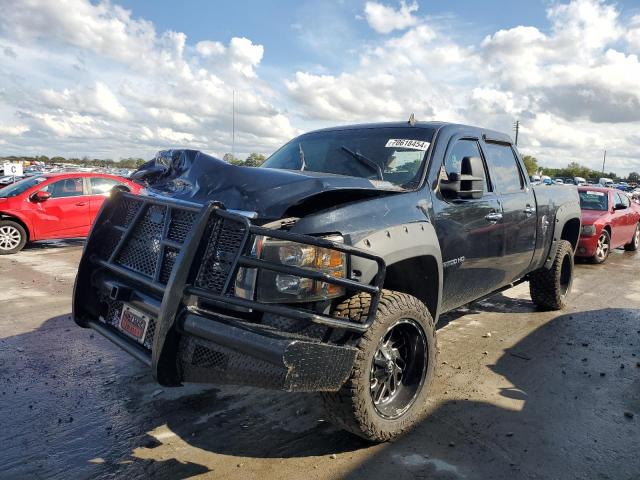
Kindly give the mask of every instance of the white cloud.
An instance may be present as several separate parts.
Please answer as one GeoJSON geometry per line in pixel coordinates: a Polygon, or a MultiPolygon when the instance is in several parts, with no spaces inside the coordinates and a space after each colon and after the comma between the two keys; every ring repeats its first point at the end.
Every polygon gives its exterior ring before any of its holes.
{"type": "Polygon", "coordinates": [[[201,41],[196,44],[196,49],[198,53],[204,57],[216,56],[224,54],[226,50],[225,46],[221,42],[205,40],[206,41],[201,41]]]}
{"type": "Polygon", "coordinates": [[[417,24],[419,20],[413,15],[418,9],[418,3],[415,1],[408,5],[404,0],[401,0],[398,9],[373,1],[366,2],[364,11],[366,20],[371,27],[379,33],[387,34],[395,30],[403,30],[417,24]]]}
{"type": "Polygon", "coordinates": [[[76,90],[65,89],[61,91],[56,91],[52,89],[45,89],[41,92],[43,103],[45,106],[85,113],[100,115],[104,115],[111,118],[120,119],[124,118],[127,114],[126,110],[111,90],[103,82],[97,81],[93,86],[76,90]]]}
{"type": "MultiPolygon", "coordinates": [[[[574,0],[567,3],[554,3],[548,8],[549,29],[523,25],[495,32],[476,45],[465,45],[448,33],[454,29],[427,23],[426,19],[416,19],[407,30],[361,50],[357,67],[335,74],[316,75],[300,70],[286,84],[301,117],[323,124],[334,118],[343,121],[399,120],[414,112],[421,119],[433,119],[465,122],[509,132],[516,119],[520,119],[522,126],[520,138],[522,149],[537,156],[546,165],[561,166],[573,160],[597,168],[605,145],[609,149],[608,164],[615,168],[640,170],[640,148],[630,146],[640,126],[640,65],[638,58],[640,33],[640,16],[623,19],[615,5],[599,0],[574,0]],[[632,157],[636,159],[636,167],[629,167],[632,157]]],[[[381,32],[383,27],[381,14],[372,26],[381,32]]]]}
{"type": "Polygon", "coordinates": [[[305,21],[315,12],[327,28],[295,30],[305,48],[333,50],[342,45],[348,61],[317,66],[316,59],[275,75],[272,66],[262,67],[266,48],[241,35],[224,41],[214,38],[191,42],[184,32],[158,32],[153,24],[108,1],[92,4],[89,0],[0,0],[0,153],[32,153],[109,157],[150,156],[156,149],[187,145],[220,155],[231,150],[232,99],[235,91],[236,152],[270,152],[301,130],[326,125],[384,120],[405,120],[413,111],[418,118],[471,123],[509,132],[515,119],[521,120],[520,149],[537,156],[544,165],[560,166],[574,160],[597,169],[605,146],[608,151],[607,164],[622,171],[640,170],[640,15],[628,16],[613,3],[602,0],[555,0],[549,5],[547,25],[519,25],[496,31],[475,42],[457,37],[457,19],[434,22],[417,14],[418,2],[367,1],[362,13],[371,28],[385,36],[360,42],[351,9],[306,9],[305,21]]]}
{"type": "Polygon", "coordinates": [[[43,0],[18,1],[0,0],[0,51],[4,52],[6,61],[0,62],[0,124],[9,124],[17,117],[29,130],[29,136],[9,136],[8,131],[0,129],[4,152],[21,153],[26,149],[47,154],[69,152],[111,157],[148,156],[161,147],[187,145],[221,155],[231,149],[232,95],[235,90],[237,119],[236,152],[269,152],[297,132],[279,107],[272,102],[278,97],[272,88],[259,78],[258,70],[264,54],[264,47],[244,37],[233,37],[226,45],[214,39],[190,44],[185,33],[172,31],[158,32],[150,21],[133,17],[130,12],[108,1],[93,4],[86,0],[62,0],[58,2],[43,0]]]}
{"type": "Polygon", "coordinates": [[[25,125],[14,125],[12,126],[0,125],[0,135],[14,136],[18,136],[24,133],[29,131],[29,127],[25,125]]]}
{"type": "Polygon", "coordinates": [[[256,75],[254,69],[261,61],[264,51],[264,47],[261,45],[255,45],[249,39],[242,37],[244,38],[232,38],[229,47],[229,55],[233,68],[247,77],[255,77],[256,75]]]}

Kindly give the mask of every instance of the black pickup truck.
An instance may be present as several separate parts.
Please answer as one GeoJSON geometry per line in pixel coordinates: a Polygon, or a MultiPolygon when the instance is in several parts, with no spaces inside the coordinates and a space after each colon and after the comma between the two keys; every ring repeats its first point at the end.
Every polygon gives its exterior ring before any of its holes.
{"type": "Polygon", "coordinates": [[[386,441],[408,430],[420,417],[436,367],[436,324],[440,314],[528,280],[533,303],[544,309],[562,309],[571,290],[574,252],[581,228],[579,198],[573,187],[531,187],[521,158],[508,136],[481,128],[438,122],[363,124],[302,134],[279,149],[259,168],[236,166],[194,150],[162,151],[134,175],[148,187],[141,196],[115,190],[96,220],[80,263],[74,294],[73,314],[76,324],[94,329],[149,366],[160,385],[179,386],[183,382],[250,385],[289,391],[320,391],[330,419],[345,429],[370,440],[386,441]]]}

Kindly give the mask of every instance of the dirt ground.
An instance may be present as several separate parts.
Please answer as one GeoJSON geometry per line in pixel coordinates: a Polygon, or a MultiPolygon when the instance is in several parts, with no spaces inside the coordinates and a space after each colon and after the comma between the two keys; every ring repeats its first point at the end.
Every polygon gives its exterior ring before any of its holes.
{"type": "Polygon", "coordinates": [[[616,250],[604,266],[578,264],[571,307],[561,313],[537,312],[529,300],[526,284],[441,318],[438,336],[440,350],[438,372],[424,420],[413,432],[391,444],[371,445],[326,423],[315,395],[294,395],[248,388],[188,386],[174,389],[158,388],[146,368],[92,331],[77,328],[70,318],[70,297],[82,242],[58,242],[36,246],[10,257],[0,257],[0,478],[251,478],[446,479],[640,479],[640,256],[616,250]]]}

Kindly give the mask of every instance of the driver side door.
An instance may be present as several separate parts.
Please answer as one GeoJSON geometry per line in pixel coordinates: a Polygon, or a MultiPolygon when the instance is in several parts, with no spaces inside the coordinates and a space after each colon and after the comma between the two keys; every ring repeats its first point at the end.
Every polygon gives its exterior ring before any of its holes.
{"type": "Polygon", "coordinates": [[[613,248],[617,248],[626,243],[631,236],[631,232],[629,230],[628,219],[627,215],[629,211],[629,208],[625,206],[622,195],[615,191],[612,191],[612,216],[611,227],[612,231],[611,246],[613,248]]]}
{"type": "Polygon", "coordinates": [[[37,239],[69,238],[86,236],[89,226],[89,200],[82,177],[71,177],[51,182],[39,190],[47,192],[52,196],[46,200],[34,204],[33,221],[37,239]]]}
{"type": "Polygon", "coordinates": [[[435,225],[442,253],[443,267],[443,312],[465,304],[495,290],[504,280],[504,272],[499,267],[504,248],[504,227],[502,221],[502,208],[499,197],[493,190],[487,175],[487,166],[477,138],[465,138],[456,139],[449,144],[440,173],[440,180],[449,178],[452,173],[461,173],[461,162],[464,157],[478,157],[482,159],[485,172],[483,193],[481,198],[473,199],[445,199],[439,191],[434,196],[435,225]]]}

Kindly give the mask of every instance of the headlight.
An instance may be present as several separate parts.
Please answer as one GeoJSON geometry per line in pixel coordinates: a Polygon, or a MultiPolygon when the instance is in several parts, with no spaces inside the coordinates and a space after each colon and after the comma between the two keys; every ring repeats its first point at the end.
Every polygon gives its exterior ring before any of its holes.
{"type": "Polygon", "coordinates": [[[583,227],[582,225],[582,230],[581,235],[584,236],[592,236],[596,234],[596,230],[594,225],[584,225],[583,227]]]}
{"type": "MultiPolygon", "coordinates": [[[[257,256],[267,262],[303,268],[322,272],[337,278],[346,278],[347,268],[347,255],[340,251],[293,242],[268,238],[262,238],[257,256]]],[[[258,301],[267,303],[312,302],[342,296],[345,292],[345,288],[326,282],[272,271],[260,268],[256,288],[258,301]]],[[[325,239],[337,242],[343,242],[342,236],[332,236],[325,239]]]]}

